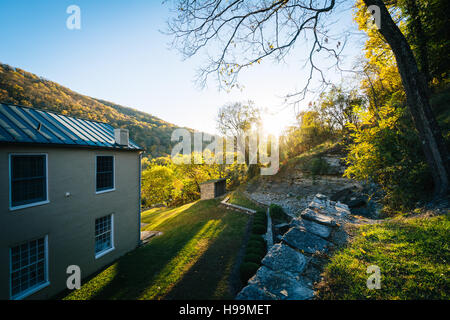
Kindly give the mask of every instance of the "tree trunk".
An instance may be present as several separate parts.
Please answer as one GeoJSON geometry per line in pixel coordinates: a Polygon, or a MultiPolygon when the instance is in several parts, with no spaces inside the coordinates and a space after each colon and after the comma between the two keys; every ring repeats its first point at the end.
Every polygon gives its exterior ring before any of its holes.
{"type": "Polygon", "coordinates": [[[432,111],[429,99],[428,86],[422,73],[420,72],[412,51],[405,37],[393,20],[382,0],[363,0],[368,7],[372,5],[378,6],[380,10],[379,30],[390,46],[396,58],[399,71],[406,94],[408,107],[413,118],[415,126],[418,131],[422,147],[433,178],[435,195],[438,196],[445,196],[448,191],[448,180],[449,176],[448,155],[443,137],[437,123],[432,111]]]}

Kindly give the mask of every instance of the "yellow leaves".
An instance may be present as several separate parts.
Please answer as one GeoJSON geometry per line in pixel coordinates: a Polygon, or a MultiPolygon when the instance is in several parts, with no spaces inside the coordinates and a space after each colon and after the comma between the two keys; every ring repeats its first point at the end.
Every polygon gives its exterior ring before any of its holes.
{"type": "Polygon", "coordinates": [[[364,254],[366,254],[366,251],[361,248],[358,249],[364,254]]]}

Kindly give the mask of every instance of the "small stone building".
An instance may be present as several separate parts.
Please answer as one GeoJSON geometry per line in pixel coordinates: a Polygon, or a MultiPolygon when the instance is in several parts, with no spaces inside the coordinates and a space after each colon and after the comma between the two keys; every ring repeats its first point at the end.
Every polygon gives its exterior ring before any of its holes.
{"type": "Polygon", "coordinates": [[[204,182],[200,184],[201,194],[201,198],[202,200],[211,199],[218,197],[226,193],[226,180],[227,179],[223,178],[221,179],[211,180],[204,182]]]}

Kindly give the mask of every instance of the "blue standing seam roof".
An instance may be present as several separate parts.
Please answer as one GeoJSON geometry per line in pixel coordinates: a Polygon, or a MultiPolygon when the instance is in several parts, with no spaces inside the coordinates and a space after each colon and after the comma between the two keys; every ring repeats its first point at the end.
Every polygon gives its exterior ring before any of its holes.
{"type": "Polygon", "coordinates": [[[130,139],[128,146],[119,145],[115,143],[114,134],[114,128],[109,124],[71,117],[37,109],[0,103],[0,142],[14,143],[47,144],[78,146],[87,146],[97,148],[110,148],[130,150],[143,150],[139,146],[130,139]]]}

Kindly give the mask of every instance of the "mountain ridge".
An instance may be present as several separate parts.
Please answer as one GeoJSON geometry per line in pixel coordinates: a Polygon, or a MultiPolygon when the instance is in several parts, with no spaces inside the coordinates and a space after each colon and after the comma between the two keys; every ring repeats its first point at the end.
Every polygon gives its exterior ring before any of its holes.
{"type": "Polygon", "coordinates": [[[78,93],[55,82],[18,68],[0,62],[0,102],[4,103],[36,108],[94,121],[106,122],[117,128],[121,127],[129,129],[131,138],[139,145],[145,149],[145,154],[152,158],[169,155],[174,144],[170,141],[172,132],[175,128],[184,128],[194,133],[194,129],[175,125],[153,115],[142,111],[102,99],[92,97],[78,93]]]}

